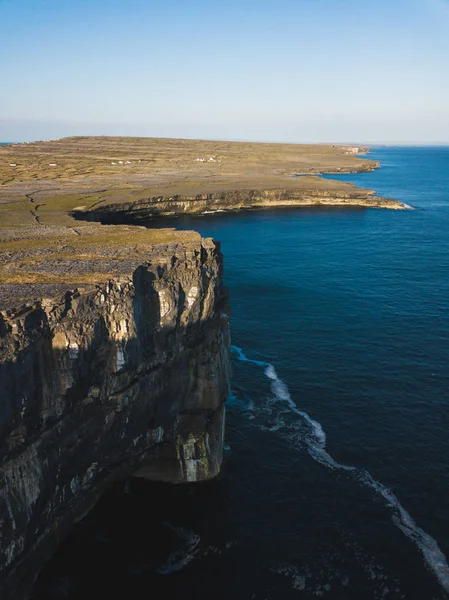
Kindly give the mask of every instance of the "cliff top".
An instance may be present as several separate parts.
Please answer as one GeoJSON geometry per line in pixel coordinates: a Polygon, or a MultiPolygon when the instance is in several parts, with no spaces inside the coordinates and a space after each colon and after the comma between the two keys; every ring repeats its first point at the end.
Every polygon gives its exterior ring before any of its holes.
{"type": "Polygon", "coordinates": [[[199,233],[191,231],[177,231],[173,229],[147,229],[143,227],[87,225],[75,228],[50,226],[0,229],[0,310],[16,309],[22,305],[28,305],[43,298],[51,298],[63,294],[67,290],[81,287],[85,289],[110,280],[131,275],[139,265],[150,262],[162,264],[179,253],[200,252],[202,245],[213,245],[212,240],[202,239],[199,233]]]}
{"type": "Polygon", "coordinates": [[[2,186],[23,182],[35,183],[56,181],[60,184],[77,177],[75,184],[90,183],[86,180],[106,180],[109,185],[128,183],[144,183],[154,185],[160,181],[180,185],[178,193],[182,193],[185,175],[201,184],[209,178],[234,182],[236,175],[256,179],[260,176],[280,178],[296,173],[306,173],[337,172],[343,170],[362,170],[363,164],[372,166],[372,160],[358,161],[352,148],[343,146],[237,142],[154,138],[109,137],[71,137],[58,140],[15,144],[0,147],[0,182],[2,186]],[[155,174],[157,181],[152,181],[155,174]]]}
{"type": "Polygon", "coordinates": [[[174,207],[173,195],[191,203],[187,210],[197,211],[206,194],[220,193],[241,195],[238,208],[250,206],[244,198],[266,192],[265,205],[283,205],[277,196],[308,201],[306,197],[324,198],[364,206],[394,205],[395,200],[373,199],[369,190],[360,190],[351,184],[317,177],[317,173],[339,173],[371,170],[378,165],[372,161],[356,158],[359,149],[341,146],[282,144],[147,138],[95,137],[71,137],[58,140],[16,144],[0,147],[0,305],[4,308],[56,293],[75,285],[94,285],[131,270],[152,253],[157,257],[169,249],[205,244],[197,233],[118,226],[102,226],[88,221],[104,208],[134,209],[149,203],[162,214],[186,210],[186,205],[174,207]]]}
{"type": "Polygon", "coordinates": [[[307,192],[319,190],[329,193],[353,193],[357,189],[352,184],[321,179],[313,174],[351,172],[374,169],[376,162],[356,158],[351,149],[343,146],[309,145],[141,138],[95,137],[73,137],[52,141],[16,144],[0,147],[0,227],[18,227],[42,225],[74,226],[76,222],[69,211],[97,209],[104,205],[127,203],[153,196],[193,195],[219,191],[284,188],[307,192]],[[306,176],[294,177],[295,173],[306,176]]]}

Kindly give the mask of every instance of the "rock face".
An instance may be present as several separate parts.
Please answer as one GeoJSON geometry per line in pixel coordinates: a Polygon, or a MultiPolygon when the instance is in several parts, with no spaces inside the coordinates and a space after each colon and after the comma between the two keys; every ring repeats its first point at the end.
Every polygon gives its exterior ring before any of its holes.
{"type": "Polygon", "coordinates": [[[217,211],[232,211],[281,207],[332,206],[351,206],[371,208],[386,208],[400,210],[406,208],[403,204],[395,200],[375,196],[373,192],[354,188],[354,192],[341,192],[321,190],[269,189],[265,190],[253,189],[217,192],[194,195],[157,196],[126,203],[117,203],[105,205],[98,209],[73,211],[72,215],[77,219],[98,221],[111,224],[144,220],[150,217],[189,214],[198,214],[217,211]]]}
{"type": "Polygon", "coordinates": [[[42,564],[74,522],[87,511],[110,482],[132,475],[173,482],[201,481],[216,476],[221,466],[224,423],[224,402],[228,393],[229,361],[229,331],[227,295],[221,279],[222,261],[218,244],[198,237],[197,241],[144,251],[122,274],[100,283],[62,290],[61,286],[48,286],[50,297],[43,297],[17,310],[4,309],[0,317],[0,378],[1,394],[0,433],[1,455],[0,504],[0,598],[23,598],[42,564]]]}

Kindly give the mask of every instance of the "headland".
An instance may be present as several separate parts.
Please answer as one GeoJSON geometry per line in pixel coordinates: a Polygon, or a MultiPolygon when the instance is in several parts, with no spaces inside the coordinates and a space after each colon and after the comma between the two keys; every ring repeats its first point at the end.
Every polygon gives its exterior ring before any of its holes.
{"type": "Polygon", "coordinates": [[[137,138],[80,137],[0,147],[0,383],[3,393],[0,420],[0,596],[6,600],[25,598],[44,561],[49,557],[77,519],[82,517],[111,483],[132,475],[172,483],[200,482],[216,476],[220,469],[224,434],[224,405],[229,390],[230,356],[229,310],[227,293],[222,280],[222,258],[219,244],[194,232],[140,227],[139,223],[150,217],[217,211],[324,205],[403,209],[402,204],[346,183],[319,178],[319,174],[360,172],[376,169],[378,163],[356,156],[365,149],[339,146],[312,146],[137,138]]]}

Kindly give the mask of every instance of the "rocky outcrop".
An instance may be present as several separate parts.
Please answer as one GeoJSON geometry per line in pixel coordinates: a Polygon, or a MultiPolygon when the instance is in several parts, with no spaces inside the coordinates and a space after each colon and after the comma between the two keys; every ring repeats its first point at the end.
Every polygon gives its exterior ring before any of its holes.
{"type": "MultiPolygon", "coordinates": [[[[152,479],[176,482],[200,481],[214,477],[220,469],[223,440],[224,404],[228,391],[229,361],[229,331],[227,295],[222,283],[222,260],[218,245],[195,234],[194,239],[162,246],[140,245],[136,254],[131,238],[115,259],[120,272],[99,282],[76,286],[51,283],[34,285],[34,301],[20,304],[20,284],[1,285],[6,300],[0,318],[0,385],[2,391],[0,421],[1,467],[0,496],[0,598],[22,598],[42,564],[74,522],[88,510],[109,483],[132,474],[152,479]]],[[[67,240],[60,243],[67,253],[67,240]]]]}
{"type": "Polygon", "coordinates": [[[194,195],[155,196],[138,200],[134,202],[118,203],[103,205],[101,209],[83,210],[74,211],[72,214],[76,219],[99,221],[106,223],[138,222],[156,216],[170,216],[184,214],[197,214],[216,211],[231,211],[283,207],[330,206],[352,206],[372,208],[379,208],[402,209],[406,208],[400,201],[375,196],[374,192],[366,191],[355,188],[353,193],[321,190],[272,189],[264,190],[254,189],[216,192],[194,195]]]}

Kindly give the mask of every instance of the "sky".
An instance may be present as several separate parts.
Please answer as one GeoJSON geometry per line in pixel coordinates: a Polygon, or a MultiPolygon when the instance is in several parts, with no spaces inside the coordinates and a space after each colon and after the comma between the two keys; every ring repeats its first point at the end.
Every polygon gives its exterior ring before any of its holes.
{"type": "Polygon", "coordinates": [[[449,0],[158,0],[0,0],[0,141],[20,141],[56,138],[71,135],[126,135],[291,142],[394,143],[449,143],[449,0]]]}

